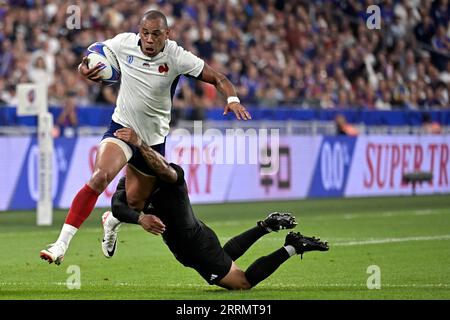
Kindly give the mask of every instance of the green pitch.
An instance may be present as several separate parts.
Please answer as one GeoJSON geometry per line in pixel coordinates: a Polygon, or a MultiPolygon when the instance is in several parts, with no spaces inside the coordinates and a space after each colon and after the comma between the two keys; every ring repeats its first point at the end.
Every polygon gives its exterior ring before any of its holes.
{"type": "MultiPolygon", "coordinates": [[[[232,292],[207,284],[194,270],[184,267],[176,261],[159,237],[154,236],[133,225],[122,225],[116,256],[111,259],[103,258],[100,247],[102,232],[100,221],[102,210],[96,210],[85,223],[74,239],[64,261],[59,267],[39,259],[39,251],[57,239],[66,211],[56,211],[54,227],[35,227],[35,212],[0,212],[0,299],[215,299],[227,300],[232,299],[450,299],[450,196],[433,196],[363,199],[315,200],[210,205],[195,206],[196,215],[215,230],[223,244],[231,237],[243,231],[272,211],[286,211],[294,213],[299,223],[297,230],[308,236],[316,235],[330,242],[330,252],[307,252],[301,260],[299,255],[291,258],[269,278],[250,291],[232,292]],[[372,273],[368,273],[368,266],[379,266],[381,288],[368,290],[367,282],[372,273]],[[81,289],[69,289],[66,282],[80,268],[81,289]]],[[[257,258],[273,251],[283,245],[286,232],[268,234],[258,242],[237,262],[244,270],[257,258]]]]}

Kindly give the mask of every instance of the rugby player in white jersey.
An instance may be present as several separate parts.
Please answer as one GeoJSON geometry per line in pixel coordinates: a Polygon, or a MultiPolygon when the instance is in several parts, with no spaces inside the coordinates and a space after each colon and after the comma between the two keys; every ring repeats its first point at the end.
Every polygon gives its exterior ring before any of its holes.
{"type": "MultiPolygon", "coordinates": [[[[164,156],[165,139],[169,131],[170,113],[174,91],[180,76],[186,75],[211,84],[228,100],[224,110],[224,115],[232,110],[238,120],[250,120],[251,116],[240,102],[233,86],[226,76],[217,72],[195,55],[179,46],[176,42],[168,39],[170,31],[168,27],[166,18],[161,12],[153,10],[145,13],[140,21],[139,34],[129,33],[122,33],[104,42],[116,55],[121,69],[121,85],[109,130],[104,135],[97,152],[93,172],[87,184],[82,187],[73,200],[68,214],[57,241],[40,252],[40,257],[50,263],[60,264],[63,259],[72,238],[93,209],[99,196],[126,164],[126,189],[128,204],[137,211],[143,209],[146,200],[152,192],[155,177],[136,147],[115,137],[115,131],[125,127],[134,129],[144,142],[164,156]]],[[[78,69],[80,74],[90,80],[98,82],[100,78],[98,74],[103,65],[88,69],[88,59],[84,57],[78,69]]]]}

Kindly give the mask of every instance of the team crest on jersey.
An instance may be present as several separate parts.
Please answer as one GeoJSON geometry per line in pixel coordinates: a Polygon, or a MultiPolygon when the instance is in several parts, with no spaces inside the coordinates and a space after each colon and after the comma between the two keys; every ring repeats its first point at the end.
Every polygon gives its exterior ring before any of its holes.
{"type": "Polygon", "coordinates": [[[128,54],[127,59],[128,64],[131,64],[133,62],[134,58],[133,56],[129,55],[128,54]]]}
{"type": "Polygon", "coordinates": [[[160,65],[158,69],[159,73],[167,73],[169,70],[169,68],[167,64],[165,62],[164,65],[160,65]]]}

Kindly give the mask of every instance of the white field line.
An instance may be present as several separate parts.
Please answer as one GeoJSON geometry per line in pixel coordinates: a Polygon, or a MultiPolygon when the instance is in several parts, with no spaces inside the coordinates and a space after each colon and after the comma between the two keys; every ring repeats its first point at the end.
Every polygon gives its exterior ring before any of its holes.
{"type": "MultiPolygon", "coordinates": [[[[437,209],[433,210],[429,209],[419,209],[421,210],[401,211],[385,211],[374,213],[360,212],[349,214],[326,214],[310,215],[305,218],[311,220],[327,220],[329,219],[340,220],[342,219],[347,220],[365,218],[372,218],[406,216],[418,216],[439,215],[443,215],[450,214],[450,210],[442,209],[437,209]]],[[[248,219],[242,220],[222,221],[209,223],[214,226],[232,226],[243,225],[243,223],[248,221],[253,223],[253,220],[248,219]]],[[[295,215],[297,219],[301,224],[302,217],[301,213],[293,213],[294,217],[295,215]]]]}
{"type": "MultiPolygon", "coordinates": [[[[267,288],[281,289],[292,288],[304,289],[305,288],[320,288],[341,287],[343,288],[348,287],[352,287],[367,288],[367,284],[360,284],[338,283],[334,283],[308,284],[304,285],[292,284],[284,284],[280,283],[276,284],[266,283],[258,284],[258,288],[262,287],[267,288]]],[[[450,283],[426,284],[418,284],[414,283],[408,284],[383,284],[382,282],[381,287],[394,288],[450,288],[450,283]]],[[[211,286],[199,284],[188,284],[167,284],[168,287],[203,287],[208,288],[211,286]]]]}
{"type": "MultiPolygon", "coordinates": [[[[355,239],[350,241],[333,242],[332,239],[321,239],[321,240],[330,242],[329,243],[331,247],[339,246],[352,246],[367,245],[376,244],[397,243],[401,242],[422,241],[445,240],[450,240],[450,235],[439,235],[437,236],[417,236],[413,237],[393,238],[379,238],[381,239],[372,238],[360,240],[355,239]]],[[[260,241],[282,242],[284,238],[276,237],[271,238],[262,238],[260,241]]],[[[230,239],[230,237],[219,237],[220,241],[224,243],[230,239]]],[[[338,239],[344,239],[343,237],[338,239]]]]}
{"type": "Polygon", "coordinates": [[[374,239],[370,239],[358,241],[340,242],[335,243],[329,245],[336,246],[351,246],[364,245],[377,244],[396,243],[400,242],[421,241],[446,240],[450,240],[450,235],[441,235],[437,236],[422,236],[414,237],[394,238],[374,239]]]}
{"type": "Polygon", "coordinates": [[[446,209],[437,209],[433,210],[429,209],[420,209],[422,210],[400,211],[386,211],[374,213],[369,213],[361,212],[349,214],[333,214],[325,215],[309,216],[308,219],[326,220],[329,219],[342,219],[349,220],[363,218],[372,218],[406,216],[420,216],[439,215],[443,215],[450,214],[450,210],[446,209]]]}
{"type": "MultiPolygon", "coordinates": [[[[425,209],[420,210],[404,211],[387,211],[375,213],[366,213],[364,212],[348,214],[336,214],[314,215],[306,217],[309,220],[340,220],[342,219],[347,220],[363,218],[377,218],[384,217],[407,216],[417,216],[440,215],[450,214],[450,210],[442,209],[437,210],[425,209]]],[[[212,222],[208,223],[207,219],[204,219],[208,225],[215,227],[228,226],[240,226],[245,225],[248,220],[250,225],[256,221],[248,219],[212,222]]],[[[43,233],[50,235],[59,235],[60,231],[58,230],[49,230],[46,228],[39,230],[34,230],[29,232],[22,232],[27,235],[40,235],[43,233]]],[[[99,221],[99,228],[82,228],[79,232],[94,233],[102,233],[103,229],[101,226],[101,222],[99,221]]],[[[0,232],[0,237],[17,237],[17,234],[23,231],[8,231],[6,232],[0,232]]],[[[301,224],[302,217],[301,214],[293,214],[301,224]]],[[[127,230],[127,232],[134,231],[143,231],[138,228],[135,229],[131,228],[127,230]]]]}
{"type": "MultiPolygon", "coordinates": [[[[367,285],[362,283],[329,283],[307,284],[304,285],[298,284],[268,283],[260,283],[257,288],[289,289],[288,288],[298,289],[313,288],[367,288],[367,285]]],[[[385,284],[381,283],[381,288],[415,288],[419,289],[434,288],[450,288],[450,283],[420,283],[398,284],[385,284]]],[[[116,287],[142,288],[153,289],[149,285],[142,283],[118,282],[114,283],[98,282],[82,282],[81,287],[85,286],[90,287],[109,287],[112,285],[116,287]]],[[[170,283],[165,286],[170,287],[183,288],[187,289],[192,288],[202,288],[206,289],[215,288],[206,284],[194,283],[170,283]]],[[[9,286],[13,287],[22,286],[40,286],[44,283],[24,282],[0,282],[0,287],[4,287],[9,286]]],[[[63,287],[68,285],[64,282],[54,282],[52,283],[45,283],[63,287]]]]}

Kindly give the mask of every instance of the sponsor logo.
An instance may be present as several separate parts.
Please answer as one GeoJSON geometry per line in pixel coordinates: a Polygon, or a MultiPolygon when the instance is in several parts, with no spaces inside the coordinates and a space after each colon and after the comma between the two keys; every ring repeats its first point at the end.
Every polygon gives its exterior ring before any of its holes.
{"type": "Polygon", "coordinates": [[[215,280],[218,276],[219,275],[212,274],[210,278],[210,282],[211,281],[215,280]]]}

